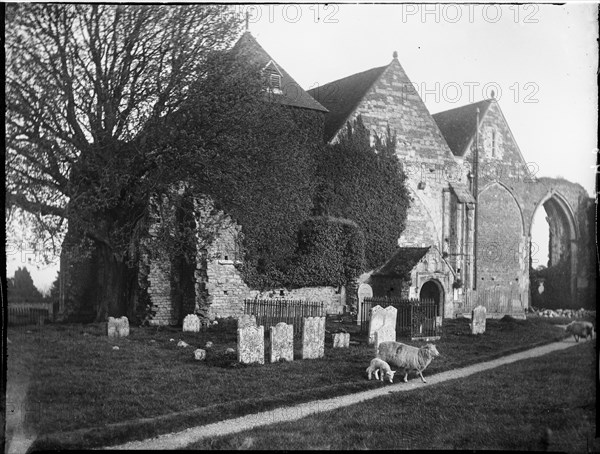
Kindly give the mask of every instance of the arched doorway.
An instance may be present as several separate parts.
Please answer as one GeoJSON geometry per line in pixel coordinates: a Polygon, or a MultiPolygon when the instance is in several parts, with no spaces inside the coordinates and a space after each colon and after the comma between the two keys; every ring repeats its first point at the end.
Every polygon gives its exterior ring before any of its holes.
{"type": "Polygon", "coordinates": [[[419,300],[429,300],[429,301],[433,300],[438,308],[438,315],[443,317],[443,312],[444,290],[442,285],[436,280],[431,279],[423,284],[419,293],[419,300]]]}
{"type": "MultiPolygon", "coordinates": [[[[572,307],[576,306],[577,278],[577,272],[578,268],[576,247],[578,236],[574,215],[569,205],[561,195],[555,192],[550,192],[538,203],[534,211],[530,231],[530,266],[532,270],[532,277],[538,280],[544,280],[548,286],[548,291],[545,298],[538,298],[537,305],[541,305],[554,308],[559,307],[572,307]],[[546,232],[540,241],[548,241],[543,245],[539,245],[539,232],[537,238],[534,228],[535,220],[541,218],[540,211],[545,214],[546,232]],[[547,264],[545,267],[545,254],[539,266],[535,260],[536,254],[540,249],[547,251],[547,264]]],[[[537,296],[533,291],[532,300],[537,296]]],[[[536,300],[531,302],[536,306],[536,300]]]]}

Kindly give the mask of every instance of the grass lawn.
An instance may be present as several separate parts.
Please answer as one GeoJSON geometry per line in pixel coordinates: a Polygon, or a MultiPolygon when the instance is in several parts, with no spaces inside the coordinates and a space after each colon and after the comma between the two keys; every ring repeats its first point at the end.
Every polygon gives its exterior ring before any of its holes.
{"type": "MultiPolygon", "coordinates": [[[[331,335],[326,336],[325,358],[300,361],[300,343],[295,344],[295,362],[245,366],[237,364],[235,355],[225,355],[227,347],[236,348],[235,320],[223,320],[219,325],[199,333],[183,333],[180,328],[132,328],[129,338],[108,339],[103,324],[61,324],[12,328],[8,329],[7,402],[12,404],[7,413],[7,424],[23,425],[28,433],[37,438],[36,446],[51,448],[62,447],[69,448],[98,446],[148,437],[159,434],[290,404],[355,392],[382,386],[379,382],[366,380],[365,370],[374,354],[363,335],[352,334],[350,339],[360,341],[348,349],[332,349],[331,335]],[[215,344],[208,352],[206,363],[193,360],[193,350],[210,340],[215,344]],[[176,345],[180,338],[192,346],[179,349],[176,345]]],[[[468,319],[445,320],[442,338],[435,342],[442,356],[436,359],[424,373],[428,375],[490,359],[563,338],[565,331],[539,316],[523,321],[488,320],[486,333],[475,337],[469,334],[468,319]]],[[[340,325],[328,324],[328,329],[333,330],[340,325]]]]}
{"type": "Polygon", "coordinates": [[[206,439],[188,446],[189,449],[272,449],[279,450],[302,449],[447,449],[474,450],[486,449],[505,450],[543,450],[573,452],[598,452],[600,445],[595,439],[596,395],[595,384],[596,356],[593,342],[582,342],[577,346],[525,361],[521,361],[467,377],[404,393],[394,393],[348,407],[311,416],[289,423],[282,423],[225,437],[206,439]],[[548,428],[551,432],[549,437],[545,436],[548,428]]]}

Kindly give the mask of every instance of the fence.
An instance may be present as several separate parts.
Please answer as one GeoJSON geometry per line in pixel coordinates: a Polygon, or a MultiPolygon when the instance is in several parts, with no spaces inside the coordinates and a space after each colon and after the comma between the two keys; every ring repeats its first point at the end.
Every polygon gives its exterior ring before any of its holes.
{"type": "Polygon", "coordinates": [[[379,305],[384,308],[390,306],[397,308],[396,329],[396,335],[399,337],[409,337],[413,339],[437,337],[441,336],[441,320],[438,319],[438,305],[432,300],[405,299],[381,297],[368,297],[363,300],[361,312],[361,332],[368,332],[372,306],[379,305]]]}
{"type": "Polygon", "coordinates": [[[25,303],[9,303],[7,308],[8,316],[8,325],[14,325],[39,324],[43,324],[45,320],[53,320],[53,302],[27,302],[25,303]]]}
{"type": "Polygon", "coordinates": [[[251,299],[253,300],[246,299],[244,302],[244,313],[250,315],[255,315],[257,324],[265,326],[266,331],[270,326],[275,326],[278,322],[283,322],[294,325],[294,334],[299,334],[302,329],[302,320],[306,317],[321,317],[325,316],[325,307],[323,302],[312,302],[299,300],[267,299],[269,300],[251,299]]]}
{"type": "Polygon", "coordinates": [[[479,305],[485,306],[487,314],[522,314],[524,311],[520,292],[518,288],[512,288],[495,287],[477,290],[466,289],[464,296],[464,303],[460,312],[470,314],[473,308],[479,305]]]}

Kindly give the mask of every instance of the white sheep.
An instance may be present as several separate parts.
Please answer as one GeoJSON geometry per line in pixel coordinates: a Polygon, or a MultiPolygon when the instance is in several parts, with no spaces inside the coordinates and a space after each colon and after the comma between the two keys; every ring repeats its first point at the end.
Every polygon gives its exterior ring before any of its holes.
{"type": "Polygon", "coordinates": [[[368,379],[371,380],[373,372],[376,379],[383,381],[386,376],[392,384],[395,371],[392,371],[388,363],[384,361],[379,358],[375,358],[371,360],[370,365],[366,370],[368,375],[368,379]],[[379,375],[380,371],[381,373],[380,377],[379,375]]]}
{"type": "Polygon", "coordinates": [[[419,374],[423,382],[426,383],[422,373],[431,362],[434,357],[440,356],[434,344],[428,344],[420,348],[393,341],[386,341],[379,344],[377,357],[397,367],[404,370],[404,376],[403,381],[407,383],[407,377],[409,372],[414,370],[419,374]]]}
{"type": "Polygon", "coordinates": [[[594,333],[594,327],[591,322],[581,321],[574,321],[566,326],[566,332],[572,334],[578,343],[580,337],[587,338],[589,335],[592,340],[594,333]]]}

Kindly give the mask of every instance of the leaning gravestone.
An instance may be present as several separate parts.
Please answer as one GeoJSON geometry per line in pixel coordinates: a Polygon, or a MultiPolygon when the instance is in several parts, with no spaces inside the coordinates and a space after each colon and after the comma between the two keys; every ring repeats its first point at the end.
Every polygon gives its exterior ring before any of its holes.
{"type": "Polygon", "coordinates": [[[349,347],[350,339],[350,334],[348,333],[335,333],[333,337],[333,348],[347,348],[349,347]]]}
{"type": "Polygon", "coordinates": [[[375,332],[385,327],[394,332],[394,341],[395,339],[395,334],[397,314],[397,309],[392,306],[385,307],[385,309],[378,305],[371,309],[371,316],[369,324],[369,344],[373,344],[375,340],[374,335],[375,332]]]}
{"type": "Polygon", "coordinates": [[[264,326],[246,326],[237,330],[238,336],[237,348],[238,352],[238,362],[248,364],[257,362],[264,365],[264,326]]]}
{"type": "Polygon", "coordinates": [[[386,341],[396,341],[396,332],[395,328],[391,328],[388,326],[383,326],[383,327],[376,331],[375,330],[374,337],[375,351],[377,351],[379,344],[386,341]]]}
{"type": "Polygon", "coordinates": [[[325,318],[326,317],[308,317],[304,319],[302,342],[302,359],[310,359],[324,357],[325,318]]]}
{"type": "Polygon", "coordinates": [[[471,334],[480,334],[485,333],[486,327],[486,307],[479,305],[473,309],[471,315],[472,315],[471,320],[472,320],[471,325],[471,334]]]}
{"type": "Polygon", "coordinates": [[[289,361],[293,361],[293,325],[280,322],[276,326],[272,326],[270,330],[270,362],[276,362],[282,359],[289,361]]]}
{"type": "Polygon", "coordinates": [[[357,291],[358,297],[358,304],[357,325],[361,325],[362,321],[362,317],[363,305],[364,299],[368,297],[371,298],[373,297],[373,293],[372,288],[369,284],[360,284],[357,291]]]}
{"type": "Polygon", "coordinates": [[[237,325],[238,329],[240,329],[248,326],[252,326],[256,327],[257,325],[256,319],[255,315],[250,315],[244,314],[239,317],[237,321],[237,325]]]}
{"type": "Polygon", "coordinates": [[[129,325],[128,318],[125,316],[118,318],[108,317],[107,329],[108,333],[108,337],[125,337],[129,335],[129,325]]]}
{"type": "Polygon", "coordinates": [[[189,314],[184,318],[183,323],[183,332],[199,332],[200,330],[200,318],[195,314],[189,314]]]}

